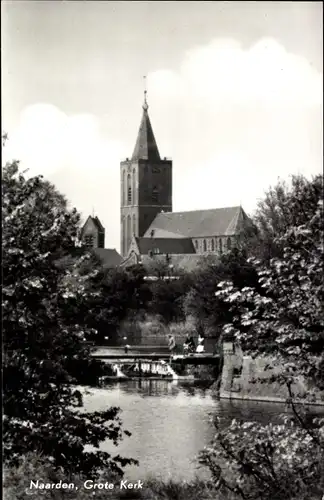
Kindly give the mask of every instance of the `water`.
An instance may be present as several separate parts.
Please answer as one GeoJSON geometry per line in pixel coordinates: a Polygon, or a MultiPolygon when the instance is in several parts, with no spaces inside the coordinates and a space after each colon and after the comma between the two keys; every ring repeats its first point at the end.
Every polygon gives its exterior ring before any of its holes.
{"type": "MultiPolygon", "coordinates": [[[[197,453],[213,439],[214,431],[211,417],[217,415],[229,422],[234,418],[258,421],[262,423],[279,422],[279,415],[287,411],[285,404],[264,403],[241,401],[217,400],[208,389],[199,388],[195,385],[169,381],[144,379],[114,383],[102,389],[91,390],[91,395],[85,395],[85,410],[103,410],[110,406],[119,406],[122,411],[121,415],[124,427],[132,433],[132,437],[125,437],[122,443],[117,448],[109,442],[103,444],[102,449],[126,457],[136,458],[139,462],[139,467],[126,467],[126,476],[128,480],[144,479],[150,476],[166,479],[170,477],[175,480],[192,480],[197,474],[197,453]]],[[[199,470],[199,477],[207,477],[207,471],[199,470]]]]}

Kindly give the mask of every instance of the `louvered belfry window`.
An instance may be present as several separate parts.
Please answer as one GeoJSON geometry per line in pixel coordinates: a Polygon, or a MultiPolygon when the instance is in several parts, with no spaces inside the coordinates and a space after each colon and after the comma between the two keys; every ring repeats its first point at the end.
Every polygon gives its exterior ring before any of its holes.
{"type": "Polygon", "coordinates": [[[84,239],[85,244],[86,246],[93,247],[94,241],[94,236],[92,235],[86,235],[84,239]]]}
{"type": "Polygon", "coordinates": [[[159,192],[157,188],[158,187],[154,187],[152,191],[152,200],[154,203],[158,203],[159,199],[159,192]]]}

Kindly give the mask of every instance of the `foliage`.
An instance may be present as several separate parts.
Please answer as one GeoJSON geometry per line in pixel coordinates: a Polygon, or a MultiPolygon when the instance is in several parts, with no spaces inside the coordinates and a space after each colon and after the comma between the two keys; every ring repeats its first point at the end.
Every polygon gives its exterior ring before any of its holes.
{"type": "Polygon", "coordinates": [[[258,262],[254,262],[258,273],[261,289],[246,287],[240,290],[231,283],[223,282],[218,285],[220,289],[216,294],[219,299],[230,305],[232,320],[225,328],[226,333],[234,335],[245,351],[255,354],[273,353],[281,363],[285,365],[290,375],[297,374],[312,380],[318,388],[324,389],[324,277],[323,218],[323,201],[319,198],[316,207],[303,198],[299,200],[296,192],[296,202],[291,207],[291,212],[300,206],[307,221],[299,226],[292,226],[278,240],[283,249],[283,257],[272,258],[268,266],[258,262]]]}
{"type": "Polygon", "coordinates": [[[287,500],[294,499],[303,500],[320,499],[324,490],[324,470],[323,451],[324,439],[323,428],[317,420],[318,426],[311,435],[307,429],[303,428],[292,420],[286,419],[284,423],[277,425],[269,424],[265,426],[255,422],[241,422],[234,420],[229,428],[222,429],[216,420],[216,433],[213,443],[202,451],[200,458],[200,463],[211,471],[214,485],[221,493],[230,491],[244,500],[287,500]]]}
{"type": "Polygon", "coordinates": [[[110,343],[117,343],[120,324],[126,317],[130,318],[133,314],[137,313],[146,308],[151,295],[148,285],[144,282],[144,271],[140,268],[135,267],[126,270],[120,269],[101,269],[91,280],[91,288],[93,293],[88,301],[88,307],[84,316],[84,322],[92,330],[87,340],[92,340],[97,343],[102,343],[107,336],[110,343]]]}
{"type": "Polygon", "coordinates": [[[101,466],[122,473],[121,467],[128,462],[98,450],[101,442],[108,439],[116,443],[122,438],[123,434],[117,408],[109,408],[102,412],[80,413],[78,409],[82,404],[82,394],[74,388],[74,384],[89,382],[91,374],[97,380],[101,372],[101,365],[90,358],[90,350],[84,341],[87,331],[82,328],[84,311],[89,299],[88,283],[89,275],[79,276],[77,263],[67,269],[57,264],[61,259],[71,254],[79,255],[81,262],[88,258],[78,242],[79,215],[75,209],[68,210],[66,201],[54,187],[39,176],[27,179],[19,171],[18,162],[5,165],[2,175],[3,192],[2,205],[3,257],[3,299],[2,303],[4,359],[3,366],[4,455],[5,463],[14,464],[31,449],[43,454],[56,467],[61,467],[67,472],[83,472],[94,476],[101,466]],[[85,451],[85,445],[92,445],[94,452],[85,451]]]}
{"type": "Polygon", "coordinates": [[[210,329],[214,332],[220,332],[221,327],[229,318],[228,312],[230,307],[220,301],[214,292],[218,284],[223,280],[233,280],[239,289],[244,287],[257,285],[257,275],[252,265],[248,262],[244,251],[240,249],[234,248],[231,252],[222,256],[217,263],[211,264],[208,262],[204,263],[193,275],[193,282],[192,287],[185,300],[185,311],[196,318],[197,325],[206,330],[210,329]]]}
{"type": "Polygon", "coordinates": [[[258,274],[259,286],[246,286],[241,289],[231,281],[219,282],[219,290],[216,295],[220,302],[229,307],[230,320],[223,328],[224,333],[233,337],[241,346],[244,352],[256,356],[274,356],[281,368],[276,380],[287,385],[290,396],[289,402],[293,411],[293,419],[278,426],[233,422],[229,429],[221,430],[218,426],[214,443],[202,453],[201,462],[210,467],[217,487],[234,491],[243,499],[299,499],[320,498],[324,488],[324,419],[318,419],[306,414],[302,408],[296,408],[292,387],[296,377],[303,377],[315,389],[324,390],[324,288],[323,205],[322,192],[319,188],[319,178],[310,181],[297,182],[285,199],[285,211],[290,214],[287,226],[276,225],[276,229],[279,233],[274,243],[279,251],[269,262],[251,259],[258,274]]]}
{"type": "Polygon", "coordinates": [[[171,280],[165,280],[161,279],[151,282],[150,288],[152,296],[149,306],[149,313],[159,315],[166,324],[170,324],[172,322],[183,321],[185,318],[185,314],[183,304],[185,296],[190,286],[190,276],[188,275],[178,276],[179,279],[171,280]]]}
{"type": "Polygon", "coordinates": [[[298,227],[307,222],[309,210],[315,212],[318,200],[322,191],[322,177],[319,175],[315,176],[310,183],[303,175],[292,175],[290,185],[284,181],[280,181],[266,192],[264,199],[260,200],[253,218],[254,227],[248,229],[247,233],[243,239],[242,244],[248,252],[263,261],[269,262],[270,258],[283,256],[283,246],[280,238],[292,227],[298,227]],[[304,210],[304,202],[309,209],[304,210]]]}

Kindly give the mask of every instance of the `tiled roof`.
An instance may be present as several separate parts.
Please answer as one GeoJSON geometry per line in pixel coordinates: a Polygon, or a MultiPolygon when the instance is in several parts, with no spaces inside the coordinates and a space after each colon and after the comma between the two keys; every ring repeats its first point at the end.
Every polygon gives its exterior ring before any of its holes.
{"type": "Polygon", "coordinates": [[[194,238],[214,236],[230,236],[238,233],[245,221],[249,220],[241,206],[232,207],[182,212],[162,212],[158,214],[144,235],[144,237],[148,237],[153,229],[155,238],[162,238],[166,233],[170,236],[172,234],[174,238],[179,237],[194,238]]]}
{"type": "Polygon", "coordinates": [[[149,117],[148,112],[148,107],[146,103],[144,103],[143,108],[143,113],[141,122],[134,150],[132,157],[132,160],[140,160],[140,159],[157,161],[160,160],[160,156],[149,117]]]}
{"type": "Polygon", "coordinates": [[[93,250],[97,257],[101,260],[103,267],[107,268],[108,267],[115,267],[120,265],[122,261],[123,260],[121,256],[115,249],[99,248],[94,248],[93,250]]]}
{"type": "Polygon", "coordinates": [[[136,242],[138,246],[141,255],[147,255],[149,251],[153,251],[158,249],[160,254],[195,254],[195,250],[191,238],[146,238],[141,238],[136,238],[136,242]]]}

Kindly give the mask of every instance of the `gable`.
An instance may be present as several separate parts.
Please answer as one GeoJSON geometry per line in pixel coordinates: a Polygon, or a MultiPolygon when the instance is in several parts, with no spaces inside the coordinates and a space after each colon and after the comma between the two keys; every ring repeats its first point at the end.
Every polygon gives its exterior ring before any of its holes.
{"type": "Polygon", "coordinates": [[[85,234],[104,233],[104,228],[101,223],[97,216],[95,217],[89,216],[83,226],[81,230],[81,236],[82,238],[85,234]]]}
{"type": "Polygon", "coordinates": [[[97,232],[97,228],[92,218],[90,217],[88,217],[88,218],[83,226],[81,230],[81,234],[82,236],[86,234],[97,232]]]}
{"type": "Polygon", "coordinates": [[[131,241],[129,249],[127,255],[129,256],[131,253],[140,254],[140,250],[139,249],[137,240],[139,239],[134,236],[133,236],[131,241]]]}

